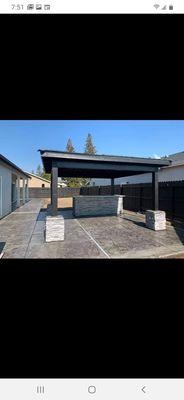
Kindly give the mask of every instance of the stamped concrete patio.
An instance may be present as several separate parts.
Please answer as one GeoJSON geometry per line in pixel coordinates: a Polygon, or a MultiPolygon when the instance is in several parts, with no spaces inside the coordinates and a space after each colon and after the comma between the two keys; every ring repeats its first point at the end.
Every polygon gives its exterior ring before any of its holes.
{"type": "Polygon", "coordinates": [[[63,209],[59,211],[65,217],[65,240],[61,242],[44,243],[44,232],[46,211],[43,207],[45,206],[45,201],[40,199],[33,199],[0,221],[0,243],[4,253],[3,258],[153,258],[178,257],[178,254],[184,253],[184,229],[175,227],[168,225],[166,231],[155,232],[146,228],[144,222],[144,217],[136,213],[124,212],[123,216],[113,216],[82,218],[77,219],[72,217],[72,209],[63,209]]]}

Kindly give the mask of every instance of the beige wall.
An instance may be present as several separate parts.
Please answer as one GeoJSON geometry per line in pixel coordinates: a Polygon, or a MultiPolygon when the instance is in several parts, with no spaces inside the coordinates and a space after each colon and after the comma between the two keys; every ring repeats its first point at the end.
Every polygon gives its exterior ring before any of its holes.
{"type": "Polygon", "coordinates": [[[44,187],[48,188],[50,187],[50,183],[47,182],[36,177],[31,176],[33,177],[30,179],[29,180],[29,185],[30,189],[32,187],[36,188],[37,187],[41,188],[43,183],[45,185],[44,187]]]}

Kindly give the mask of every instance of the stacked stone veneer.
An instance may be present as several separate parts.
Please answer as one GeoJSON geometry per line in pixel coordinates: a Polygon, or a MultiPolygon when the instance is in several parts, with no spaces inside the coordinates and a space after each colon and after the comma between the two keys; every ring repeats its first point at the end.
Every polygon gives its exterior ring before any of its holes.
{"type": "Polygon", "coordinates": [[[62,215],[52,216],[48,215],[47,217],[46,215],[46,223],[45,238],[46,242],[64,241],[64,219],[62,215]]]}
{"type": "Polygon", "coordinates": [[[146,212],[146,225],[148,228],[156,231],[161,230],[165,230],[166,228],[166,215],[164,211],[160,211],[148,210],[146,212]]]}
{"type": "Polygon", "coordinates": [[[123,212],[123,196],[115,195],[111,195],[113,196],[76,196],[74,197],[73,208],[73,213],[75,217],[95,216],[110,215],[118,215],[123,212]]]}

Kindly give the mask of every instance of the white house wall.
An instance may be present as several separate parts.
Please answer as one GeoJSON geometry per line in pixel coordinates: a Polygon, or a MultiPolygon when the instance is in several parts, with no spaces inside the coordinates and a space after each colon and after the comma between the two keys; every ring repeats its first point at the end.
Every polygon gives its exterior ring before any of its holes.
{"type": "Polygon", "coordinates": [[[164,168],[160,171],[159,176],[160,174],[159,180],[162,181],[175,181],[184,180],[184,165],[180,165],[182,166],[175,166],[168,168],[164,168]]]}
{"type": "MultiPolygon", "coordinates": [[[[117,178],[114,180],[114,184],[116,185],[130,183],[138,183],[145,182],[143,183],[151,182],[152,176],[151,178],[151,174],[140,174],[142,175],[130,176],[121,178],[117,178]]],[[[95,186],[100,186],[111,185],[111,179],[105,179],[95,178],[97,179],[92,179],[90,183],[90,186],[94,186],[93,182],[94,184],[95,182],[95,186]]]]}
{"type": "Polygon", "coordinates": [[[22,175],[19,171],[5,163],[5,162],[0,160],[0,186],[1,184],[0,193],[0,219],[8,214],[12,212],[12,182],[16,182],[16,177],[18,176],[22,178],[24,177],[26,180],[27,176],[26,177],[22,172],[22,175]]]}
{"type": "MultiPolygon", "coordinates": [[[[161,168],[163,169],[159,170],[158,179],[160,182],[169,181],[175,181],[184,180],[184,165],[180,166],[176,166],[165,168],[161,168]]],[[[123,184],[130,183],[128,184],[144,183],[148,183],[152,182],[152,174],[148,173],[144,174],[143,174],[131,176],[120,178],[116,178],[114,182],[116,184],[123,184]]],[[[95,186],[99,186],[110,185],[112,180],[108,179],[92,179],[90,183],[90,186],[94,186],[93,183],[95,183],[95,186]]]]}
{"type": "Polygon", "coordinates": [[[10,213],[11,211],[11,170],[3,166],[0,161],[0,168],[1,186],[1,190],[2,188],[0,203],[1,201],[0,208],[0,218],[10,213]]]}

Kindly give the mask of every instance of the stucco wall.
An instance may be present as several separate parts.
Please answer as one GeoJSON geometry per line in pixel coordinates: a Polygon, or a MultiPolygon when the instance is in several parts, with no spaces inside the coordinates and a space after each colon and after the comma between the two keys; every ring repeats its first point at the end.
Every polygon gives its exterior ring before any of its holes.
{"type": "Polygon", "coordinates": [[[45,181],[38,178],[32,176],[30,180],[29,178],[29,187],[35,188],[39,187],[40,189],[42,186],[42,184],[46,185],[43,187],[50,188],[50,183],[46,182],[45,181]]]}
{"type": "Polygon", "coordinates": [[[11,212],[11,170],[7,168],[0,162],[0,175],[2,184],[1,185],[2,192],[0,194],[0,218],[1,218],[11,212]]]}
{"type": "MultiPolygon", "coordinates": [[[[16,183],[16,177],[18,176],[22,178],[24,177],[26,179],[27,177],[22,173],[0,159],[0,167],[1,187],[2,189],[0,193],[0,218],[1,218],[8,214],[12,211],[12,183],[16,183]]],[[[15,200],[16,198],[16,191],[15,193],[15,200]]],[[[16,204],[14,204],[15,206],[16,208],[16,204]]]]}
{"type": "Polygon", "coordinates": [[[180,166],[176,166],[171,168],[164,168],[160,171],[159,176],[159,181],[175,181],[184,180],[184,165],[180,166]]]}
{"type": "MultiPolygon", "coordinates": [[[[184,167],[183,165],[181,166],[177,166],[169,168],[163,168],[159,171],[159,175],[158,178],[160,182],[171,181],[175,181],[184,180],[184,167]]],[[[124,184],[128,183],[132,184],[141,183],[150,183],[152,180],[152,174],[143,174],[131,176],[120,178],[115,179],[115,183],[116,185],[120,184],[124,184]]],[[[92,179],[90,183],[91,186],[93,186],[93,182],[95,182],[95,186],[111,185],[111,180],[109,179],[92,179]]]]}
{"type": "MultiPolygon", "coordinates": [[[[122,178],[116,178],[113,182],[117,185],[129,183],[142,183],[140,182],[146,183],[151,182],[151,174],[140,174],[140,175],[124,177],[122,178]]],[[[90,186],[106,186],[111,185],[111,179],[100,179],[96,178],[98,179],[92,179],[90,183],[90,186]],[[95,183],[95,185],[92,184],[95,183]]]]}

